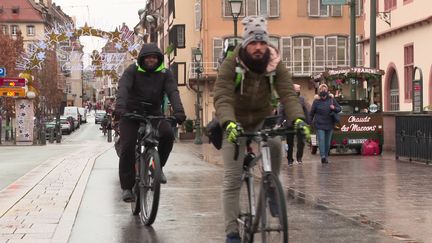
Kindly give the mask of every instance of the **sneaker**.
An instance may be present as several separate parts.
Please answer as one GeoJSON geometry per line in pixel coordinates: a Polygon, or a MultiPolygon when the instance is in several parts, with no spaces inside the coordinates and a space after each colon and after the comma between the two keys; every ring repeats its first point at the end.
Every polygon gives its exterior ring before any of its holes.
{"type": "Polygon", "coordinates": [[[161,171],[160,183],[162,184],[166,184],[167,183],[167,179],[166,176],[165,176],[163,171],[161,171]]]}
{"type": "Polygon", "coordinates": [[[328,163],[328,160],[325,158],[321,158],[321,163],[326,164],[328,163]]]}
{"type": "Polygon", "coordinates": [[[302,164],[302,162],[303,164],[302,159],[297,159],[297,163],[300,164],[302,164]]]}
{"type": "Polygon", "coordinates": [[[239,233],[237,232],[232,232],[228,234],[227,233],[226,239],[226,243],[241,243],[241,239],[239,233]]]}
{"type": "Polygon", "coordinates": [[[288,159],[288,166],[292,166],[294,162],[294,160],[288,159]]]}
{"type": "Polygon", "coordinates": [[[272,217],[276,217],[279,216],[278,202],[277,201],[275,190],[274,188],[269,188],[268,194],[269,204],[270,213],[272,217]]]}
{"type": "Polygon", "coordinates": [[[136,199],[135,198],[133,194],[131,189],[125,189],[124,191],[123,189],[122,196],[122,200],[125,202],[132,202],[136,199]]]}

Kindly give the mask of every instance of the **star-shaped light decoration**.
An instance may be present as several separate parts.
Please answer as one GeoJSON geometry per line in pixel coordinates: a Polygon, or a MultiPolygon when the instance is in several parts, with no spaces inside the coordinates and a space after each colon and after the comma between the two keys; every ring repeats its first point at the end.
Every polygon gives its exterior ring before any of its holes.
{"type": "Polygon", "coordinates": [[[117,43],[116,42],[115,47],[117,50],[121,50],[122,48],[122,44],[121,43],[117,43]]]}
{"type": "Polygon", "coordinates": [[[41,40],[40,40],[37,45],[39,48],[45,50],[47,47],[47,45],[45,41],[41,40]]]}
{"type": "Polygon", "coordinates": [[[21,108],[19,109],[25,109],[26,107],[26,105],[22,103],[22,105],[21,103],[19,107],[21,108]]]}
{"type": "Polygon", "coordinates": [[[24,135],[26,138],[30,137],[30,134],[28,132],[24,135]]]}
{"type": "Polygon", "coordinates": [[[39,52],[38,54],[37,52],[37,57],[36,58],[41,61],[44,61],[45,59],[45,52],[39,52]]]}

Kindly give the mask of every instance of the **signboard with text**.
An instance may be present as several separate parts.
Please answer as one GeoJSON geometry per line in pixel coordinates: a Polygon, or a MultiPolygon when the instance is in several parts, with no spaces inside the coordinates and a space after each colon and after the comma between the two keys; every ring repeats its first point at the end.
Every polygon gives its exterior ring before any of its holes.
{"type": "Polygon", "coordinates": [[[322,5],[344,5],[346,4],[346,0],[322,0],[322,5]]]}
{"type": "Polygon", "coordinates": [[[25,87],[25,79],[23,78],[8,78],[2,77],[4,78],[0,78],[0,87],[25,87]]]}
{"type": "Polygon", "coordinates": [[[0,96],[7,97],[25,97],[26,95],[25,88],[21,87],[0,87],[0,96]]]}

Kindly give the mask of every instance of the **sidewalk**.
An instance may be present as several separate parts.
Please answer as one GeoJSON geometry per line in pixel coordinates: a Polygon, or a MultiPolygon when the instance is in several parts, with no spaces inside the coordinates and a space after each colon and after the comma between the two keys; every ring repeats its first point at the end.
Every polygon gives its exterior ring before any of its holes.
{"type": "MultiPolygon", "coordinates": [[[[284,158],[281,174],[281,179],[287,190],[289,197],[323,209],[329,210],[357,222],[368,225],[393,238],[408,242],[430,242],[432,238],[432,174],[432,167],[421,163],[396,161],[393,153],[385,153],[381,156],[335,155],[330,157],[330,163],[323,166],[319,161],[319,156],[311,155],[306,147],[303,165],[296,165],[288,167],[284,158]]],[[[198,145],[190,144],[191,150],[204,159],[211,163],[222,165],[221,153],[208,144],[198,145]]]]}
{"type": "Polygon", "coordinates": [[[112,144],[96,142],[89,142],[79,146],[75,146],[65,155],[50,158],[4,189],[0,191],[0,243],[22,243],[29,242],[33,243],[58,242],[67,242],[86,184],[94,162],[97,156],[112,146],[112,144]]]}

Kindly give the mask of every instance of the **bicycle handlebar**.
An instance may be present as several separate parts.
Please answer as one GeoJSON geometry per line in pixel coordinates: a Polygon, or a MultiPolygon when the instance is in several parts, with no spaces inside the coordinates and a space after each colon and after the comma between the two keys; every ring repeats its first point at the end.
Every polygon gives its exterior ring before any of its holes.
{"type": "Polygon", "coordinates": [[[176,118],[173,116],[166,116],[162,115],[158,116],[150,115],[143,115],[135,113],[125,113],[125,114],[121,116],[131,120],[142,121],[153,120],[158,119],[162,119],[169,120],[175,122],[176,122],[176,118]]]}

